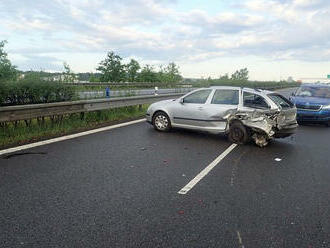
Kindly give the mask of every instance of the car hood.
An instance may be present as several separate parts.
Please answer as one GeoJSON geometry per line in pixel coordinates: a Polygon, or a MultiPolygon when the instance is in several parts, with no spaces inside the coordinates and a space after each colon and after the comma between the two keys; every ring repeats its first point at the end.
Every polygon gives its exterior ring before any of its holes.
{"type": "Polygon", "coordinates": [[[292,102],[296,104],[304,104],[309,103],[311,105],[330,105],[330,98],[326,98],[310,97],[302,97],[294,96],[296,97],[291,97],[292,102]]]}

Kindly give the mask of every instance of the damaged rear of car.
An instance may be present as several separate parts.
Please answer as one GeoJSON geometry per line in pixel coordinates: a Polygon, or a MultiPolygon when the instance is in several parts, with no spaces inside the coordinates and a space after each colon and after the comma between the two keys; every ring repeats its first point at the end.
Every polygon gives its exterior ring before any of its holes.
{"type": "Polygon", "coordinates": [[[294,105],[287,99],[283,96],[274,92],[268,91],[248,89],[241,89],[242,99],[242,104],[238,106],[238,110],[236,114],[232,116],[229,125],[227,132],[229,137],[233,142],[241,144],[246,142],[246,138],[240,139],[240,137],[237,138],[232,135],[233,122],[240,121],[247,130],[248,138],[253,139],[256,144],[261,147],[266,146],[271,139],[276,138],[284,138],[292,135],[295,131],[298,125],[296,121],[296,115],[297,111],[294,105]]]}
{"type": "Polygon", "coordinates": [[[178,99],[168,100],[152,104],[147,111],[147,121],[154,125],[155,129],[159,131],[167,131],[172,127],[176,127],[207,131],[215,133],[225,133],[232,142],[239,144],[243,144],[252,139],[260,147],[266,146],[271,139],[288,137],[294,133],[297,126],[296,117],[296,108],[291,102],[281,95],[274,92],[236,87],[219,86],[219,87],[204,88],[196,90],[178,99]]]}

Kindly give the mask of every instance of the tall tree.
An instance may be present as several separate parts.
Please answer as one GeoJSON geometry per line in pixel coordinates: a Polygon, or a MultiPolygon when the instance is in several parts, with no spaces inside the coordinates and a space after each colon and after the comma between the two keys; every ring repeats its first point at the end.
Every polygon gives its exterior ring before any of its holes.
{"type": "Polygon", "coordinates": [[[229,77],[227,72],[225,75],[220,75],[219,79],[222,80],[229,80],[229,77]]]}
{"type": "Polygon", "coordinates": [[[171,83],[175,83],[179,82],[182,78],[179,72],[179,68],[173,61],[166,66],[160,65],[158,75],[158,81],[162,82],[171,83]]]}
{"type": "Polygon", "coordinates": [[[125,73],[124,66],[122,63],[122,58],[118,55],[117,55],[112,51],[107,53],[107,57],[102,61],[100,62],[98,67],[95,69],[98,71],[102,74],[100,78],[100,81],[107,82],[118,82],[123,81],[125,77],[125,73]]]}
{"type": "Polygon", "coordinates": [[[0,81],[2,81],[16,79],[17,75],[17,71],[15,66],[13,66],[7,56],[7,54],[4,50],[4,47],[7,42],[7,41],[3,40],[5,41],[0,41],[0,81]]]}
{"type": "Polygon", "coordinates": [[[166,72],[168,76],[169,82],[175,83],[179,82],[182,78],[182,76],[180,74],[179,70],[179,66],[178,66],[173,62],[171,62],[171,64],[170,62],[166,68],[166,72]]]}
{"type": "Polygon", "coordinates": [[[249,77],[249,75],[248,77],[249,71],[246,69],[248,68],[244,68],[239,70],[238,70],[234,72],[231,76],[231,78],[232,80],[247,81],[249,77]]]}
{"type": "Polygon", "coordinates": [[[139,77],[138,81],[143,82],[156,82],[158,78],[157,79],[157,74],[154,70],[154,67],[150,65],[146,64],[142,69],[139,75],[139,77]]]}
{"type": "Polygon", "coordinates": [[[65,62],[63,63],[64,69],[63,75],[64,77],[63,81],[66,82],[74,82],[75,80],[75,75],[68,64],[65,62]]]}
{"type": "Polygon", "coordinates": [[[129,63],[125,65],[126,73],[128,82],[136,82],[138,78],[138,72],[141,68],[137,60],[131,59],[129,63]]]}

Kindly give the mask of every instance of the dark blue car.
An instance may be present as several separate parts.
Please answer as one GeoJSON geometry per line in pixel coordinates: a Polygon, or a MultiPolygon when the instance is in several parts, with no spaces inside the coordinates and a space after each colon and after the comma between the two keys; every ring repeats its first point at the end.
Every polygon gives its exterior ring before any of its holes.
{"type": "Polygon", "coordinates": [[[324,84],[302,84],[295,93],[293,93],[290,99],[295,105],[297,109],[297,123],[323,123],[330,127],[330,85],[324,84]]]}

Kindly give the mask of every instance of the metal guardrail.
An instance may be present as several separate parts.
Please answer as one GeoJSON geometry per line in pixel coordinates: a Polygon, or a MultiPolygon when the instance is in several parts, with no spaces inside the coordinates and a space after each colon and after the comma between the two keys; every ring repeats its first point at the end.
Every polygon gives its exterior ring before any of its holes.
{"type": "Polygon", "coordinates": [[[88,112],[115,108],[129,106],[140,105],[145,104],[149,104],[157,101],[170,99],[177,98],[183,95],[182,93],[177,93],[173,94],[166,94],[160,95],[124,97],[120,98],[87,100],[66,102],[62,102],[42,104],[20,105],[16,106],[0,107],[0,122],[14,121],[23,120],[27,120],[40,117],[44,117],[67,114],[88,112]]]}

